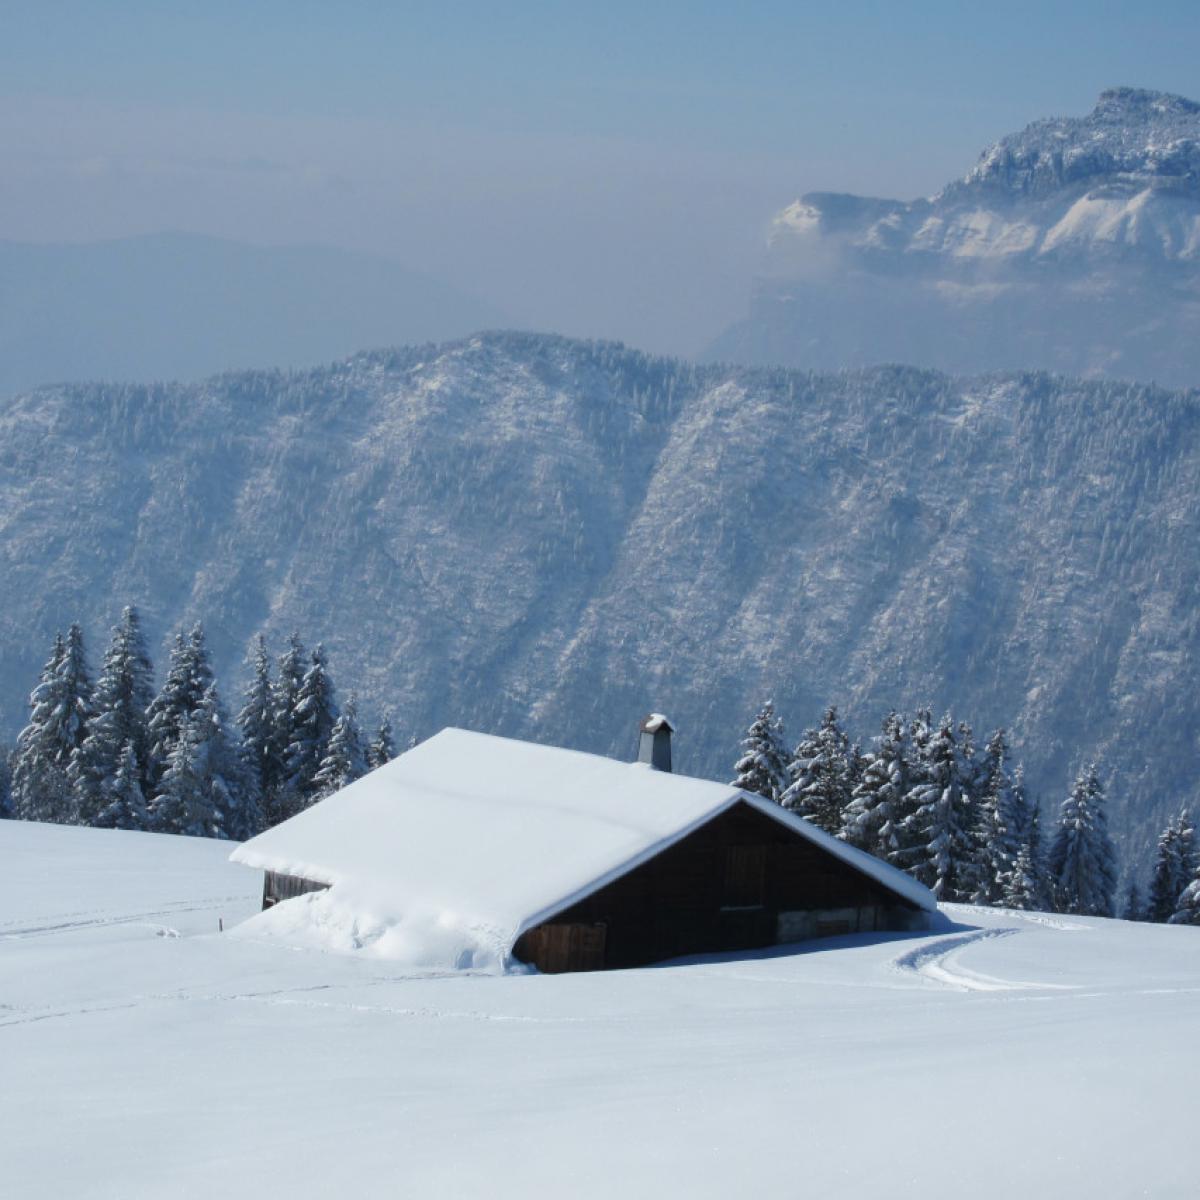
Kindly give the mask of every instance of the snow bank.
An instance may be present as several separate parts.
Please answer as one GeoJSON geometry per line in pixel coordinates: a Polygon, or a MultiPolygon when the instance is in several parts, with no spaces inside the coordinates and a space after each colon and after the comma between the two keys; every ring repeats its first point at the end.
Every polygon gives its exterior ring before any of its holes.
{"type": "Polygon", "coordinates": [[[375,899],[352,886],[339,886],[335,889],[307,894],[280,903],[250,919],[231,932],[234,937],[249,940],[276,940],[295,947],[385,960],[419,971],[472,971],[496,974],[527,972],[527,968],[509,960],[510,938],[503,929],[464,922],[451,913],[416,907],[401,914],[375,910],[375,899]]]}

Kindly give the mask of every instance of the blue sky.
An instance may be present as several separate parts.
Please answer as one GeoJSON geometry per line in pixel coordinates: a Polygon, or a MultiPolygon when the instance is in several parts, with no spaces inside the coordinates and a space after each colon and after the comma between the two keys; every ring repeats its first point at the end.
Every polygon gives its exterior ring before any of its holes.
{"type": "Polygon", "coordinates": [[[256,241],[317,241],[384,253],[478,292],[522,320],[685,351],[740,310],[770,213],[805,190],[849,190],[904,197],[931,192],[966,170],[986,143],[1043,115],[1086,112],[1102,87],[1126,83],[1200,96],[1200,3],[641,3],[215,3],[5,3],[0,3],[0,236],[24,240],[78,240],[182,228],[256,241]]]}

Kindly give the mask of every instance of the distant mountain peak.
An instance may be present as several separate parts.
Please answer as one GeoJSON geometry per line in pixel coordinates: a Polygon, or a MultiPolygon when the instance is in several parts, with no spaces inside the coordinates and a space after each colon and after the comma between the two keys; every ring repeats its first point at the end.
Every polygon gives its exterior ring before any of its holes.
{"type": "Polygon", "coordinates": [[[1000,191],[1040,198],[1072,185],[1092,183],[1107,177],[1161,186],[1173,184],[1200,194],[1200,103],[1175,94],[1125,87],[1113,87],[1102,92],[1093,110],[1084,117],[1060,117],[1037,120],[1020,132],[1002,138],[983,152],[978,163],[962,180],[950,185],[937,199],[952,200],[975,191],[1000,191]]]}

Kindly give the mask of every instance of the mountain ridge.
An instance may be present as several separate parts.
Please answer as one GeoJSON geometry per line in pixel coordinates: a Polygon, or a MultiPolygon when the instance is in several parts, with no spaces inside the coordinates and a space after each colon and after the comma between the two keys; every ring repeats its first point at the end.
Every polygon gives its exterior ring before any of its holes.
{"type": "Polygon", "coordinates": [[[951,707],[983,732],[1007,723],[1035,790],[1054,803],[1081,760],[1098,755],[1113,788],[1115,828],[1135,847],[1197,789],[1188,771],[1200,716],[1190,683],[1200,646],[1196,612],[1200,394],[1031,373],[962,379],[905,367],[833,374],[692,364],[549,335],[492,333],[450,343],[371,352],[311,371],[227,373],[199,384],[48,387],[0,405],[0,724],[11,739],[55,628],[82,619],[94,656],[124,602],[141,606],[161,671],[171,630],[204,619],[227,700],[242,680],[239,663],[255,632],[325,641],[336,681],[374,712],[388,706],[406,736],[455,724],[626,757],[641,712],[661,708],[680,723],[679,769],[721,779],[755,706],[772,694],[796,736],[832,701],[865,739],[892,705],[951,707]]]}

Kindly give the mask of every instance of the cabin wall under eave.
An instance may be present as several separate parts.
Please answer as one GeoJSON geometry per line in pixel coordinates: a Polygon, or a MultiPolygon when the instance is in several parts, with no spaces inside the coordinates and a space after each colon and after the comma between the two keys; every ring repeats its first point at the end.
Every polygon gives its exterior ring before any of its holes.
{"type": "Polygon", "coordinates": [[[925,913],[798,834],[746,804],[737,804],[645,863],[523,936],[513,950],[517,958],[549,971],[639,966],[683,955],[744,950],[813,937],[858,932],[920,929],[928,923],[925,913]]]}

